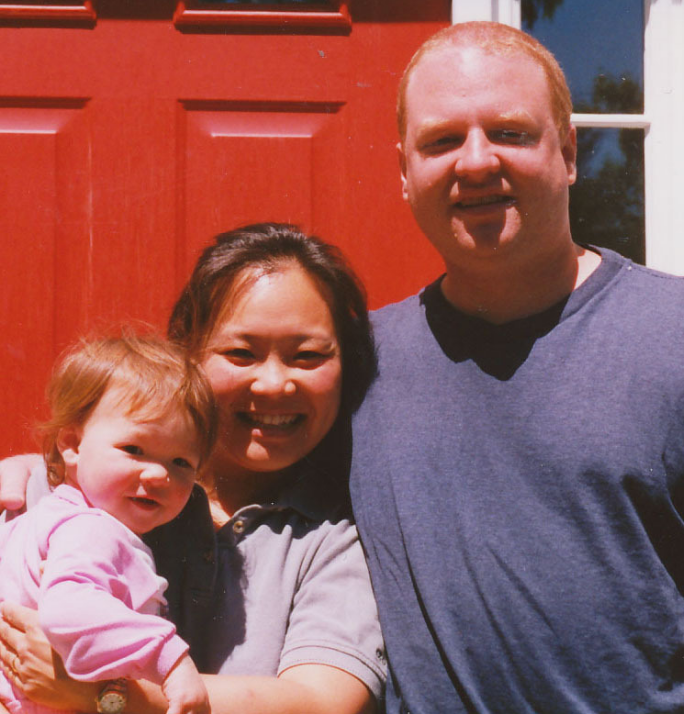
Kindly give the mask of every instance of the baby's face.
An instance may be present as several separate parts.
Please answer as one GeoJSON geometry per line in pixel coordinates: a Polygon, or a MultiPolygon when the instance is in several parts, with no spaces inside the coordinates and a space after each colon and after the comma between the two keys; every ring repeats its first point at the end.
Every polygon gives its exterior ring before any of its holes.
{"type": "Polygon", "coordinates": [[[191,493],[200,459],[197,434],[188,416],[180,411],[174,411],[156,420],[137,420],[135,414],[126,415],[126,402],[121,400],[121,393],[113,387],[106,392],[83,426],[65,430],[60,434],[59,445],[66,465],[67,483],[80,489],[90,504],[109,513],[137,534],[142,534],[173,519],[182,510],[191,493]]]}

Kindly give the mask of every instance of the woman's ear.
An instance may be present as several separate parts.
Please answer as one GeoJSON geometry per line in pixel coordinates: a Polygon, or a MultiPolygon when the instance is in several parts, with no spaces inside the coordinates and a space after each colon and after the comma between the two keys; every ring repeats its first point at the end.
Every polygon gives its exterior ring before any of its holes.
{"type": "Polygon", "coordinates": [[[60,429],[56,442],[57,448],[61,455],[66,466],[74,466],[78,463],[79,453],[79,449],[81,438],[81,427],[71,426],[60,429]]]}

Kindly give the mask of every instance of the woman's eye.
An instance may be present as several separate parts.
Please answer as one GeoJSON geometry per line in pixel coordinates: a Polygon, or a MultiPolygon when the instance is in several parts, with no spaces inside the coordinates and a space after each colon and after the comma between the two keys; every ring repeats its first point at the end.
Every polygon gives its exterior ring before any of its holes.
{"type": "Polygon", "coordinates": [[[143,453],[142,449],[139,446],[130,444],[131,445],[125,445],[120,447],[121,450],[129,454],[134,455],[142,455],[143,453]]]}
{"type": "Polygon", "coordinates": [[[231,360],[238,361],[248,361],[254,359],[254,354],[249,350],[245,348],[233,348],[231,349],[225,350],[222,354],[227,358],[231,360]]]}
{"type": "Polygon", "coordinates": [[[295,362],[303,365],[307,367],[316,366],[327,359],[327,354],[313,350],[303,350],[295,354],[295,362]]]}

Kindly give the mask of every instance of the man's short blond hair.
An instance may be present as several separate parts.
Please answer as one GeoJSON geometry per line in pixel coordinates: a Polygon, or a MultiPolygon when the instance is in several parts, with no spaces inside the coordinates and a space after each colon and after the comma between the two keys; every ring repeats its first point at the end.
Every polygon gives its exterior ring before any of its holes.
{"type": "Polygon", "coordinates": [[[397,105],[397,118],[400,137],[403,144],[406,134],[406,92],[413,71],[424,56],[444,48],[475,47],[493,55],[506,57],[521,55],[529,57],[540,67],[546,76],[551,97],[551,107],[562,144],[564,143],[570,128],[572,101],[564,74],[553,54],[538,41],[527,33],[504,24],[486,21],[476,21],[456,24],[439,31],[421,45],[408,64],[399,85],[397,105]]]}

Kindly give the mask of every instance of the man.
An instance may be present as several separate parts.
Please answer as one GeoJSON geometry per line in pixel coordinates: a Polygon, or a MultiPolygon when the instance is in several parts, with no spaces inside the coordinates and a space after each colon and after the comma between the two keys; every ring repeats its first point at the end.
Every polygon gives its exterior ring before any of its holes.
{"type": "Polygon", "coordinates": [[[637,266],[611,252],[573,244],[568,219],[568,191],[576,176],[576,141],[567,86],[554,57],[525,33],[495,23],[466,23],[441,31],[418,50],[402,81],[398,106],[403,192],[422,230],[444,258],[446,275],[416,296],[378,311],[375,321],[381,371],[354,424],[352,497],[378,600],[391,673],[387,705],[389,714],[517,713],[684,712],[684,281],[637,266]]]}

